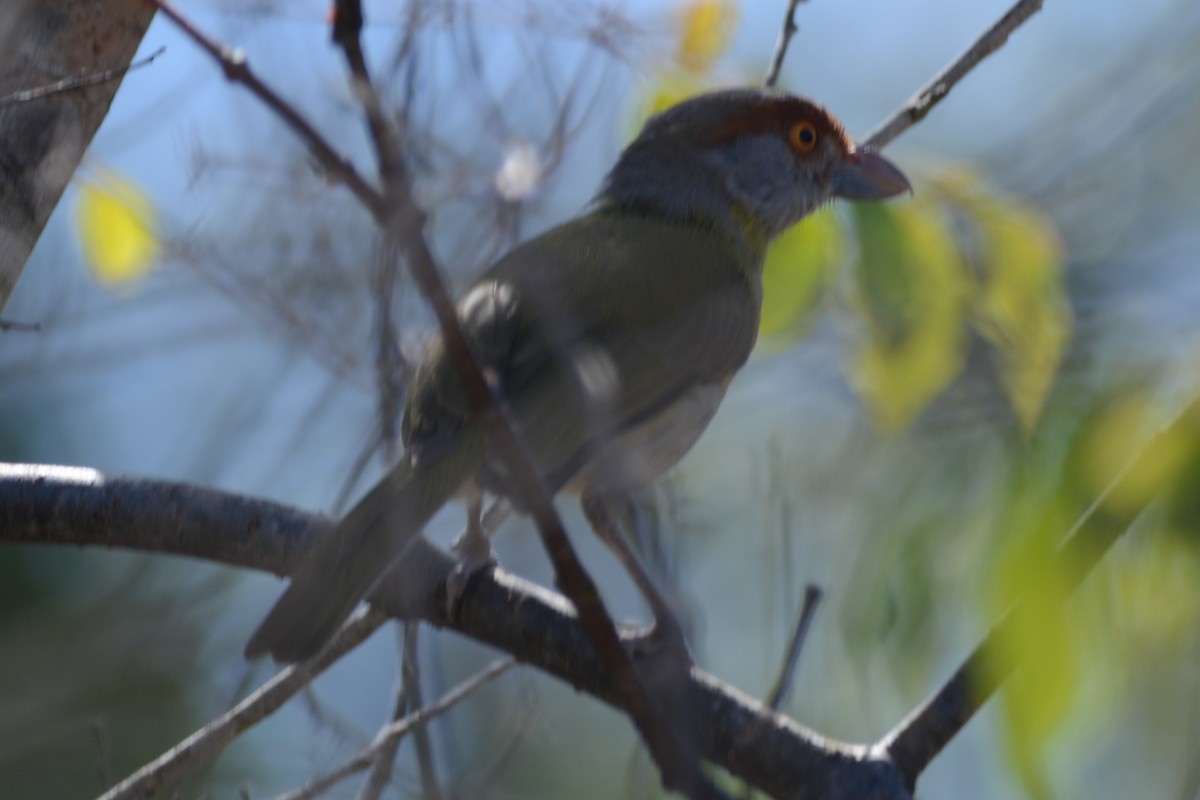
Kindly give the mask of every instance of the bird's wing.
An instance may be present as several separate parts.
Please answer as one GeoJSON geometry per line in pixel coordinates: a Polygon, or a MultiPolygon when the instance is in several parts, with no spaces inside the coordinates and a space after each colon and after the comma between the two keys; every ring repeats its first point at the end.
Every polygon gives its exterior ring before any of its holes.
{"type": "MultiPolygon", "coordinates": [[[[525,438],[549,476],[566,479],[597,441],[617,435],[666,409],[695,387],[724,383],[745,362],[756,338],[761,298],[758,256],[713,231],[613,212],[596,212],[552,230],[513,250],[464,295],[458,310],[469,340],[485,368],[494,371],[525,438]]],[[[410,390],[404,431],[415,455],[436,458],[452,444],[467,415],[465,397],[449,360],[436,344],[410,390]]]]}

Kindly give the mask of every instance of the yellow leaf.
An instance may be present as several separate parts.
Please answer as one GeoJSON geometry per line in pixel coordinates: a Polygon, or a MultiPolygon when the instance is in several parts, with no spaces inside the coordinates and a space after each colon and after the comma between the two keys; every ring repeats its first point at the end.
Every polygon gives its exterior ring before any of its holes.
{"type": "Polygon", "coordinates": [[[806,332],[812,321],[812,311],[845,253],[839,220],[828,208],[808,217],[776,238],[767,253],[763,275],[764,298],[760,323],[760,347],[773,348],[793,343],[806,332]]]}
{"type": "Polygon", "coordinates": [[[1104,496],[1105,506],[1119,513],[1135,513],[1160,494],[1170,488],[1187,465],[1189,457],[1195,452],[1196,438],[1193,427],[1181,423],[1170,435],[1155,430],[1161,423],[1163,412],[1147,395],[1139,393],[1124,398],[1104,411],[1093,423],[1088,435],[1083,463],[1091,492],[1098,496],[1113,484],[1111,492],[1104,496]]]}
{"type": "Polygon", "coordinates": [[[1114,593],[1112,621],[1131,657],[1141,660],[1158,656],[1170,657],[1178,653],[1183,645],[1194,638],[1200,618],[1200,563],[1194,542],[1181,535],[1159,533],[1115,560],[1111,567],[1113,579],[1110,585],[1114,593]]]}
{"type": "Polygon", "coordinates": [[[105,173],[100,180],[88,180],[81,183],[77,208],[77,222],[83,253],[93,275],[98,282],[111,286],[125,284],[138,279],[154,266],[161,248],[159,220],[153,206],[143,192],[129,181],[113,173],[105,173]]]}
{"type": "Polygon", "coordinates": [[[737,6],[730,0],[694,0],[683,5],[679,11],[680,35],[676,60],[683,69],[693,72],[701,72],[707,69],[718,56],[725,51],[736,30],[738,19],[737,6]]]}
{"type": "Polygon", "coordinates": [[[964,266],[939,209],[924,200],[890,204],[857,204],[853,206],[859,252],[855,263],[851,307],[863,321],[867,334],[859,349],[851,376],[879,424],[892,430],[908,424],[955,377],[961,366],[964,342],[965,290],[964,266]]]}
{"type": "Polygon", "coordinates": [[[983,192],[972,178],[960,175],[941,182],[941,189],[968,217],[977,230],[980,272],[971,297],[977,330],[1001,353],[1001,380],[1019,422],[1028,433],[1035,426],[1059,366],[1071,327],[1071,315],[1064,287],[1061,248],[1054,230],[1043,218],[1012,200],[983,192]]]}
{"type": "MultiPolygon", "coordinates": [[[[1026,502],[1018,498],[1004,528],[1001,549],[994,559],[994,568],[987,584],[987,615],[994,620],[1007,612],[1019,597],[1020,604],[998,630],[991,649],[985,652],[982,678],[994,670],[985,683],[1007,676],[1013,664],[1017,670],[1002,688],[1000,703],[1006,742],[1020,778],[1035,797],[1045,780],[1040,763],[1046,744],[1060,728],[1077,700],[1082,668],[1077,637],[1066,607],[1074,567],[1055,556],[1055,543],[1071,521],[1071,509],[1052,500],[1026,502]]],[[[1034,494],[1038,488],[1030,486],[1022,495],[1034,494]]]]}

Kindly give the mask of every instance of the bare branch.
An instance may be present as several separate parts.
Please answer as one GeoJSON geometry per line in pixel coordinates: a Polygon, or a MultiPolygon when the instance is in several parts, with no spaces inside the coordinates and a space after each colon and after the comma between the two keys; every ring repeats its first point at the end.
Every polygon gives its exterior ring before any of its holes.
{"type": "Polygon", "coordinates": [[[0,108],[10,105],[26,102],[56,94],[74,91],[121,79],[127,72],[148,65],[164,52],[165,48],[161,47],[148,56],[121,68],[89,72],[84,73],[30,89],[19,90],[0,97],[0,108]]]}
{"type": "Polygon", "coordinates": [[[622,702],[660,769],[665,787],[681,790],[691,797],[720,799],[726,796],[700,771],[698,761],[657,708],[634,670],[596,585],[580,561],[553,506],[552,494],[526,443],[520,437],[498,390],[490,385],[461,328],[456,311],[424,236],[425,213],[413,199],[411,182],[404,164],[399,131],[383,112],[380,99],[371,81],[360,41],[363,19],[360,0],[337,0],[333,36],[345,52],[378,156],[387,207],[387,218],[382,222],[386,240],[404,253],[411,274],[436,315],[447,350],[466,389],[473,414],[486,422],[488,431],[509,464],[514,481],[533,518],[555,571],[556,583],[576,607],[598,653],[610,671],[622,702]]]}
{"type": "Polygon", "coordinates": [[[163,0],[153,2],[195,42],[221,64],[227,78],[245,85],[301,137],[324,166],[342,179],[382,225],[386,233],[403,251],[416,284],[433,308],[447,348],[463,380],[474,413],[485,419],[490,433],[513,469],[513,478],[527,504],[555,568],[556,580],[579,610],[582,621],[627,702],[623,704],[664,770],[664,783],[694,788],[693,796],[718,798],[724,796],[704,777],[687,751],[658,717],[620,643],[616,628],[592,579],[583,568],[554,509],[550,493],[525,444],[518,436],[498,392],[487,383],[458,323],[456,312],[423,234],[426,213],[415,203],[400,151],[399,136],[383,114],[370,82],[358,37],[362,24],[361,6],[352,0],[339,0],[334,35],[347,54],[379,154],[385,185],[383,196],[368,184],[292,106],[267,87],[248,67],[244,54],[219,46],[163,0]]]}
{"type": "Polygon", "coordinates": [[[789,0],[784,16],[782,28],[776,43],[775,49],[764,82],[765,88],[775,88],[787,50],[793,37],[798,30],[795,20],[795,11],[800,2],[804,2],[807,0],[789,0]]]}
{"type": "MultiPolygon", "coordinates": [[[[91,469],[0,464],[0,541],[116,547],[152,553],[185,555],[285,575],[301,563],[305,554],[330,527],[328,519],[272,503],[183,484],[109,475],[91,469]]],[[[452,558],[421,538],[374,592],[370,601],[397,619],[419,618],[497,648],[609,704],[620,705],[609,674],[569,603],[560,595],[500,570],[475,576],[462,593],[453,620],[447,616],[444,582],[455,566],[452,558]],[[426,576],[440,588],[413,585],[413,575],[426,576]]],[[[834,742],[770,710],[693,666],[685,687],[688,730],[700,755],[774,797],[852,800],[874,793],[878,800],[911,800],[896,770],[880,749],[834,742]]]]}
{"type": "Polygon", "coordinates": [[[516,665],[515,659],[507,658],[497,660],[480,672],[456,686],[431,705],[419,709],[390,724],[382,729],[371,744],[361,750],[352,759],[335,770],[310,782],[296,791],[279,796],[276,800],[311,800],[346,778],[369,768],[383,752],[394,749],[404,735],[422,726],[447,711],[485,685],[516,665]]]}
{"type": "Polygon", "coordinates": [[[131,775],[101,796],[98,800],[131,800],[151,797],[192,770],[211,761],[237,736],[275,711],[319,674],[367,638],[387,619],[379,610],[363,609],[348,619],[328,646],[313,660],[285,668],[260,688],[230,710],[131,775]]]}
{"type": "Polygon", "coordinates": [[[822,597],[822,589],[810,583],[806,588],[802,606],[797,623],[793,631],[777,681],[768,695],[766,705],[773,710],[777,710],[790,691],[801,652],[813,619],[822,597]]]}
{"type": "MultiPolygon", "coordinates": [[[[415,711],[424,705],[420,676],[418,644],[420,625],[417,621],[406,621],[403,626],[403,642],[399,667],[400,677],[394,719],[401,720],[409,710],[415,711]]],[[[413,731],[415,751],[421,778],[421,800],[441,800],[443,795],[437,776],[428,729],[422,724],[413,731]]],[[[391,779],[392,770],[400,742],[400,737],[394,737],[389,743],[380,747],[373,757],[373,766],[368,780],[359,796],[359,800],[379,800],[391,779]]]]}
{"type": "Polygon", "coordinates": [[[329,175],[343,182],[350,190],[371,212],[378,221],[384,219],[386,206],[383,195],[360,176],[349,160],[340,155],[318,131],[292,106],[261,81],[250,68],[244,53],[238,50],[221,46],[198,29],[164,0],[153,0],[156,6],[190,38],[221,65],[226,78],[232,82],[242,84],[283,120],[304,143],[329,175]]]}
{"type": "Polygon", "coordinates": [[[966,51],[940,72],[900,109],[895,112],[863,141],[863,146],[875,149],[881,149],[927,115],[932,108],[944,98],[956,84],[986,57],[1004,45],[1011,33],[1042,7],[1042,0],[1019,0],[1010,10],[977,39],[966,51]]]}
{"type": "MultiPolygon", "coordinates": [[[[395,761],[401,740],[397,739],[383,747],[374,755],[370,773],[358,796],[358,800],[379,800],[392,779],[395,761]]],[[[409,683],[404,671],[402,662],[398,670],[400,674],[397,683],[396,699],[393,708],[393,721],[402,719],[409,709],[410,699],[408,689],[409,683]]],[[[405,622],[403,626],[404,650],[408,650],[408,628],[419,624],[412,622],[405,622]]],[[[419,708],[421,704],[417,703],[414,707],[419,708]]]]}
{"type": "MultiPolygon", "coordinates": [[[[1019,598],[1016,604],[982,641],[942,687],[916,709],[876,746],[887,751],[911,785],[932,760],[999,688],[1018,665],[1010,652],[997,645],[1004,639],[1012,640],[1012,630],[1037,625],[1037,621],[1027,619],[1031,611],[1025,598],[1019,598]]],[[[1178,434],[1180,425],[1193,417],[1200,408],[1200,394],[1196,394],[1156,431],[1110,481],[1074,523],[1050,568],[1052,573],[1063,576],[1062,601],[1072,593],[1144,509],[1144,504],[1116,513],[1104,504],[1148,468],[1161,452],[1161,443],[1178,434]]]]}

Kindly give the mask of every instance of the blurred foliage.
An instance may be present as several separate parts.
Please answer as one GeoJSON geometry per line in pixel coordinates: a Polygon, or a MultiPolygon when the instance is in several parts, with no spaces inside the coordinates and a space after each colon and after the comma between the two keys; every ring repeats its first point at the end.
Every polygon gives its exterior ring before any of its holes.
{"type": "Polygon", "coordinates": [[[708,70],[727,49],[737,28],[739,10],[736,4],[730,0],[698,0],[682,4],[678,10],[678,44],[676,60],[682,69],[696,73],[708,70]]]}
{"type": "Polygon", "coordinates": [[[1176,661],[1200,645],[1200,550],[1192,508],[1200,462],[1200,397],[1192,397],[1181,412],[1170,413],[1143,392],[1117,385],[1096,400],[1093,411],[1039,430],[1039,439],[1012,463],[1011,479],[996,500],[991,539],[995,544],[983,593],[986,618],[997,620],[1016,608],[985,669],[1003,677],[1011,663],[1020,665],[999,694],[1006,745],[1028,797],[1056,797],[1048,767],[1052,745],[1073,719],[1088,718],[1093,730],[1135,700],[1129,675],[1156,663],[1176,661]],[[1113,539],[1120,543],[1102,557],[1082,591],[1072,596],[1091,556],[1113,539]],[[1067,537],[1078,537],[1082,547],[1064,548],[1067,537]]]}
{"type": "Polygon", "coordinates": [[[852,208],[859,248],[852,269],[851,309],[862,322],[865,333],[851,368],[853,380],[876,420],[886,429],[894,430],[907,425],[949,384],[963,364],[965,296],[965,265],[937,208],[923,200],[894,204],[854,204],[852,208]]]}
{"type": "MultiPolygon", "coordinates": [[[[1157,106],[1150,125],[1114,80],[1073,94],[1098,115],[1056,122],[1031,107],[987,179],[954,163],[914,174],[915,198],[891,204],[824,210],[778,238],[767,258],[761,342],[783,371],[817,359],[789,361],[785,349],[814,334],[837,356],[831,413],[822,408],[773,442],[800,452],[781,459],[779,496],[792,510],[779,527],[796,542],[768,568],[830,580],[836,625],[819,616],[792,713],[825,732],[874,737],[930,690],[990,625],[1020,599],[1027,611],[1000,645],[998,661],[1024,664],[994,703],[1013,771],[1028,797],[1085,796],[1095,761],[1153,750],[1132,774],[1169,788],[1178,745],[1167,712],[1186,714],[1200,642],[1200,416],[1191,410],[1175,419],[1160,396],[1164,376],[1150,372],[1126,383],[1112,374],[1112,340],[1124,334],[1107,306],[1081,332],[1077,284],[1068,303],[1067,261],[1078,285],[1155,259],[1137,227],[1159,245],[1161,217],[1194,217],[1192,185],[1174,186],[1167,179],[1195,167],[1192,135],[1156,152],[1145,142],[1169,117],[1157,106]],[[1066,534],[1092,509],[1083,533],[1131,529],[1069,600],[1075,566],[1053,558],[1066,534]],[[1105,253],[1110,271],[1080,269],[1080,251],[1105,253]],[[1065,741],[1089,756],[1054,770],[1065,741]],[[863,424],[839,381],[847,381],[875,427],[863,424]],[[1137,225],[1113,226],[1112,205],[1137,216],[1137,225]],[[1142,169],[1159,180],[1153,193],[1140,184],[1142,169]],[[1116,252],[1121,236],[1137,246],[1116,252]]],[[[60,602],[87,583],[61,565],[32,568],[39,557],[0,559],[0,669],[6,713],[0,719],[0,784],[27,795],[72,797],[94,793],[100,752],[91,723],[99,720],[118,777],[194,728],[205,717],[188,703],[188,685],[199,681],[193,621],[163,623],[158,596],[75,608],[60,602]]],[[[231,209],[242,228],[217,218],[213,249],[225,248],[224,262],[193,240],[179,251],[240,305],[282,310],[285,334],[346,375],[346,363],[371,364],[360,336],[372,314],[340,299],[363,288],[373,230],[351,201],[313,176],[301,148],[271,129],[253,150],[281,155],[297,165],[283,188],[256,164],[248,182],[263,192],[257,209],[241,181],[213,209],[231,209]],[[279,211],[281,194],[301,202],[279,211]]],[[[618,714],[538,676],[538,715],[503,692],[492,705],[463,706],[471,721],[438,742],[447,762],[475,778],[480,796],[614,796],[613,785],[657,797],[657,781],[618,714]],[[574,731],[606,733],[582,755],[574,731]],[[635,763],[624,779],[621,746],[635,763]]],[[[517,233],[515,203],[495,201],[492,158],[525,143],[536,116],[506,106],[541,93],[538,58],[529,57],[508,96],[475,80],[495,67],[480,42],[454,40],[453,47],[484,59],[454,78],[467,102],[465,118],[435,119],[416,93],[413,148],[425,200],[445,219],[465,219],[449,264],[473,266],[517,233]],[[488,137],[462,137],[486,119],[488,137]]],[[[643,116],[720,83],[758,83],[758,74],[729,68],[727,56],[744,2],[677,2],[656,70],[644,76],[637,107],[643,116]]],[[[97,282],[121,287],[153,267],[160,240],[154,209],[141,191],[120,175],[106,173],[80,188],[77,229],[97,282]]],[[[770,631],[748,615],[723,630],[711,619],[762,587],[744,581],[759,565],[723,552],[721,581],[695,591],[716,635],[699,657],[770,671],[770,631]]],[[[735,475],[683,517],[694,553],[714,544],[751,551],[758,532],[739,540],[713,512],[735,475]]],[[[559,10],[535,37],[574,17],[586,37],[602,42],[600,26],[572,5],[546,2],[535,10],[559,10]]],[[[1158,73],[1137,94],[1183,110],[1196,81],[1177,80],[1169,96],[1158,73]]],[[[339,104],[327,128],[347,143],[357,141],[359,120],[339,104]]],[[[564,138],[528,146],[540,166],[557,163],[564,138]]],[[[579,102],[573,77],[545,93],[555,103],[579,102]]],[[[1137,344],[1143,357],[1186,343],[1174,336],[1137,344]]],[[[453,39],[460,21],[435,19],[422,34],[453,39]]],[[[397,57],[394,85],[438,86],[430,71],[405,80],[397,57]]],[[[979,794],[1010,791],[992,767],[979,794]]],[[[1139,286],[1126,276],[1102,301],[1139,286]]],[[[744,502],[735,524],[752,528],[744,502]]],[[[450,47],[431,60],[444,69],[450,47]]]]}
{"type": "MultiPolygon", "coordinates": [[[[997,351],[1005,396],[1026,433],[1034,429],[1064,353],[1070,322],[1061,252],[1051,225],[1033,210],[987,190],[979,179],[959,170],[945,172],[920,185],[915,198],[907,202],[854,205],[846,236],[855,244],[847,303],[862,332],[850,375],[874,417],[887,431],[907,427],[959,375],[967,360],[968,332],[975,331],[997,351]]],[[[830,284],[825,277],[842,258],[839,233],[829,230],[834,218],[820,215],[801,223],[773,245],[763,285],[785,291],[782,298],[768,295],[762,329],[772,347],[790,343],[807,332],[819,289],[830,284]]]]}
{"type": "Polygon", "coordinates": [[[759,349],[765,351],[786,347],[805,335],[817,318],[815,311],[825,291],[831,284],[838,268],[844,261],[845,243],[840,221],[831,209],[822,209],[778,236],[769,250],[763,272],[763,301],[759,349]]]}
{"type": "Polygon", "coordinates": [[[943,173],[930,187],[966,227],[968,243],[964,245],[973,263],[970,298],[975,328],[999,353],[1005,392],[1021,425],[1027,434],[1034,428],[1063,356],[1071,320],[1064,284],[1065,276],[1061,247],[1051,224],[1043,215],[1016,200],[987,191],[978,177],[960,170],[943,173]]]}
{"type": "MultiPolygon", "coordinates": [[[[148,556],[125,558],[125,569],[112,570],[114,560],[110,555],[99,575],[95,558],[89,554],[30,548],[6,554],[0,564],[4,579],[22,587],[20,603],[0,605],[0,779],[6,796],[29,798],[90,798],[160,753],[164,743],[181,739],[203,723],[211,709],[199,709],[192,699],[194,688],[205,683],[206,666],[197,657],[203,640],[201,623],[213,613],[214,599],[226,596],[232,578],[219,572],[207,583],[167,575],[176,566],[148,556]]],[[[229,776],[236,762],[224,762],[220,769],[229,776]]]]}
{"type": "MultiPolygon", "coordinates": [[[[838,267],[845,266],[850,241],[848,305],[862,332],[851,368],[851,378],[877,422],[888,431],[907,427],[962,371],[973,331],[997,351],[1002,385],[1011,408],[1027,434],[1035,427],[1066,347],[1071,319],[1065,288],[1062,250],[1052,224],[1039,212],[988,188],[980,177],[960,167],[944,170],[919,184],[913,199],[885,204],[851,204],[852,219],[843,221],[828,209],[806,219],[773,242],[765,267],[761,349],[778,349],[795,343],[809,331],[838,267]]],[[[718,84],[718,60],[730,43],[737,21],[736,5],[718,0],[700,0],[679,5],[675,55],[643,89],[638,121],[718,84]]]]}
{"type": "Polygon", "coordinates": [[[94,277],[99,283],[110,286],[127,285],[140,278],[157,264],[161,246],[160,225],[156,210],[144,192],[126,177],[110,169],[103,169],[96,178],[79,181],[76,223],[82,251],[94,277]]]}

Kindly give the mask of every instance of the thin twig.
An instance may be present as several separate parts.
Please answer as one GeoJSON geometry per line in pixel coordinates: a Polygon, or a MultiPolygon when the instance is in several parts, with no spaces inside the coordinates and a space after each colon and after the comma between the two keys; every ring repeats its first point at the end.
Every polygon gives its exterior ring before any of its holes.
{"type": "Polygon", "coordinates": [[[33,332],[40,332],[41,328],[40,323],[27,323],[0,319],[0,331],[33,332]]]}
{"type": "Polygon", "coordinates": [[[887,119],[863,141],[863,146],[875,149],[881,149],[928,114],[930,110],[946,96],[955,85],[986,57],[1004,45],[1011,33],[1042,7],[1042,0],[1020,0],[1016,4],[976,40],[966,51],[940,72],[910,100],[887,119]]]}
{"type": "Polygon", "coordinates": [[[804,2],[807,0],[788,0],[788,5],[784,15],[783,24],[775,48],[769,68],[764,81],[764,86],[769,89],[774,88],[777,82],[785,56],[792,38],[798,30],[795,20],[795,11],[800,2],[804,2]]]}
{"type": "Polygon", "coordinates": [[[808,584],[806,588],[802,608],[796,625],[791,636],[779,675],[766,700],[766,705],[773,710],[778,710],[790,692],[801,652],[817,608],[822,598],[822,590],[814,584],[808,584]]]}
{"type": "Polygon", "coordinates": [[[45,97],[51,95],[74,91],[120,79],[129,71],[148,65],[165,52],[165,47],[160,48],[144,58],[124,67],[80,74],[34,88],[19,91],[0,97],[0,108],[45,97]]]}
{"type": "MultiPolygon", "coordinates": [[[[396,738],[386,746],[382,747],[375,756],[367,781],[360,792],[358,800],[378,800],[392,779],[395,761],[401,741],[396,738]]],[[[409,709],[410,699],[408,688],[410,684],[404,672],[402,655],[398,669],[396,699],[393,708],[392,722],[402,719],[409,709]]],[[[401,628],[403,641],[402,649],[407,651],[409,626],[416,623],[405,623],[401,628]]],[[[419,708],[421,704],[416,702],[415,708],[419,708]]]]}
{"type": "Polygon", "coordinates": [[[308,685],[314,678],[363,641],[387,620],[387,615],[369,607],[350,617],[323,651],[312,660],[284,668],[259,689],[236,706],[134,773],[101,796],[98,800],[131,800],[151,797],[192,770],[212,760],[235,738],[251,726],[273,713],[289,699],[308,685]]]}
{"type": "Polygon", "coordinates": [[[404,735],[444,713],[485,685],[516,665],[516,659],[504,658],[495,661],[485,669],[453,688],[437,701],[410,714],[383,728],[377,735],[371,744],[359,751],[352,759],[335,770],[314,780],[297,790],[279,796],[275,800],[310,800],[343,780],[370,767],[382,750],[394,746],[404,735]]]}
{"type": "MultiPolygon", "coordinates": [[[[549,492],[533,467],[524,444],[515,437],[496,392],[485,381],[457,326],[453,306],[434,268],[433,258],[421,234],[425,215],[412,201],[410,191],[402,195],[398,206],[392,206],[384,195],[369,184],[289,105],[267,88],[248,68],[242,54],[225,50],[206,38],[162,0],[155,0],[160,9],[221,64],[227,77],[248,87],[294,129],[328,172],[341,179],[372,213],[406,248],[410,269],[437,314],[448,347],[461,371],[475,410],[491,420],[491,430],[497,444],[512,460],[513,471],[556,566],[557,582],[576,604],[582,622],[602,659],[619,698],[636,697],[640,689],[612,628],[610,634],[603,632],[611,623],[598,600],[594,585],[578,564],[560,523],[548,502],[549,492]],[[626,666],[609,664],[613,645],[626,666]]],[[[881,147],[925,116],[969,70],[1001,46],[1012,31],[1042,6],[1041,1],[1021,0],[962,56],[866,140],[868,146],[881,147]]],[[[887,750],[905,764],[905,775],[915,778],[933,754],[923,759],[908,756],[903,744],[921,739],[913,732],[930,719],[928,704],[888,739],[887,750]]],[[[627,707],[644,736],[646,732],[635,704],[627,707]]],[[[399,185],[407,191],[407,179],[401,164],[399,185]]],[[[655,737],[647,737],[653,748],[655,737]]]]}
{"type": "Polygon", "coordinates": [[[424,236],[425,211],[417,205],[403,160],[398,131],[386,115],[371,82],[360,40],[363,19],[359,0],[337,0],[333,39],[345,50],[379,159],[386,201],[384,228],[385,238],[403,250],[411,275],[435,313],[446,349],[465,387],[472,413],[484,421],[490,435],[512,470],[512,476],[533,518],[555,570],[556,583],[576,607],[584,627],[609,670],[622,702],[661,771],[664,785],[695,798],[720,798],[725,796],[700,771],[698,761],[656,709],[638,677],[595,584],[582,565],[553,506],[552,495],[526,443],[518,435],[497,388],[490,385],[462,330],[455,308],[424,236]]]}
{"type": "MultiPolygon", "coordinates": [[[[421,681],[418,646],[418,632],[421,624],[416,621],[409,621],[404,624],[405,633],[401,667],[404,681],[408,689],[409,698],[408,709],[415,711],[424,705],[423,691],[421,681]]],[[[429,731],[426,726],[419,726],[414,732],[414,747],[416,754],[422,789],[421,794],[422,800],[441,800],[443,793],[438,779],[429,731]]]]}
{"type": "Polygon", "coordinates": [[[400,336],[394,313],[394,300],[399,284],[399,255],[393,247],[381,247],[372,277],[376,319],[375,323],[376,347],[375,371],[378,396],[378,409],[381,440],[386,463],[390,466],[397,462],[399,437],[398,425],[402,407],[403,389],[412,373],[399,345],[400,336]]]}
{"type": "MultiPolygon", "coordinates": [[[[779,674],[764,704],[772,711],[778,711],[782,703],[789,693],[794,680],[801,652],[817,608],[822,597],[822,590],[814,584],[807,584],[801,610],[788,644],[779,674]]],[[[753,797],[754,789],[748,782],[743,782],[740,796],[741,800],[749,800],[753,797]]]]}
{"type": "Polygon", "coordinates": [[[383,195],[360,175],[351,162],[336,151],[329,143],[297,110],[261,81],[251,69],[243,51],[221,46],[197,28],[165,0],[153,0],[158,9],[200,47],[219,63],[226,78],[232,82],[242,84],[283,120],[304,143],[329,176],[339,179],[370,211],[377,220],[384,220],[386,205],[383,195]]]}

